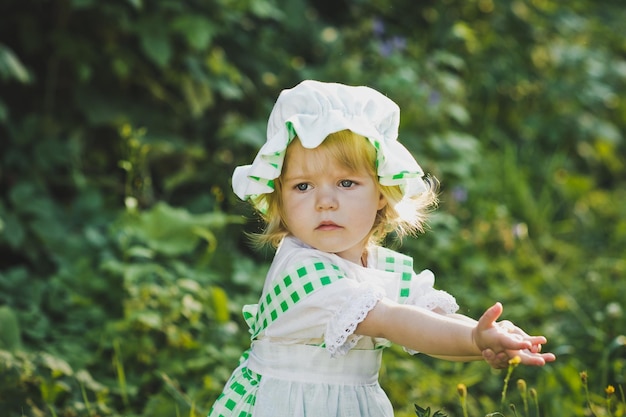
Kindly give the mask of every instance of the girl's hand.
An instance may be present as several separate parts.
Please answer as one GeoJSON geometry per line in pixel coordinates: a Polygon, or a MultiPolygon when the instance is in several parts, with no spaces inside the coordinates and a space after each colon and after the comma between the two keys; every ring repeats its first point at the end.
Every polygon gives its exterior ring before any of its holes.
{"type": "Polygon", "coordinates": [[[541,348],[548,340],[542,336],[531,336],[509,321],[496,322],[503,310],[501,303],[497,303],[485,311],[472,332],[474,343],[482,352],[483,357],[492,367],[499,369],[508,367],[510,360],[517,356],[521,359],[521,363],[527,365],[542,366],[557,359],[552,353],[541,353],[541,348]]]}

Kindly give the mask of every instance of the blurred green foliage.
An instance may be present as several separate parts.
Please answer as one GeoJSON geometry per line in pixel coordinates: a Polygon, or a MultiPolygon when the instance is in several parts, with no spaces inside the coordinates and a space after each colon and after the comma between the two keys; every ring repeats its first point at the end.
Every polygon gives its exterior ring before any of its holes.
{"type": "MultiPolygon", "coordinates": [[[[586,369],[596,415],[608,415],[602,392],[609,384],[623,388],[626,376],[625,301],[626,245],[626,46],[623,29],[626,12],[619,1],[486,0],[398,1],[213,0],[209,1],[77,0],[4,0],[0,5],[0,408],[6,416],[160,416],[205,415],[248,341],[239,308],[258,297],[270,254],[251,250],[244,233],[259,230],[258,220],[230,191],[229,178],[235,166],[250,162],[264,139],[265,122],[278,92],[306,78],[370,85],[390,96],[402,107],[401,138],[426,170],[442,180],[442,202],[426,235],[403,241],[402,250],[416,258],[416,265],[436,271],[438,286],[456,295],[464,313],[476,317],[496,299],[505,303],[505,316],[532,332],[547,335],[559,361],[541,369],[518,368],[515,373],[538,392],[542,415],[585,415],[589,412],[580,372],[586,369]]],[[[460,364],[408,356],[394,346],[386,355],[380,379],[401,416],[415,416],[415,404],[460,416],[456,385],[467,385],[470,416],[498,410],[503,375],[480,363],[460,364]]]]}

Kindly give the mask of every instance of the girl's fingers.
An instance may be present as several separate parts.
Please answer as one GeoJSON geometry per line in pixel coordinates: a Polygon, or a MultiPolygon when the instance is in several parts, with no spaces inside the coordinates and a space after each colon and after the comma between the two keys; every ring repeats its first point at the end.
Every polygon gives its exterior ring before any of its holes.
{"type": "Polygon", "coordinates": [[[496,369],[502,369],[508,367],[508,356],[506,352],[499,352],[497,355],[492,349],[485,349],[482,353],[483,359],[492,367],[496,369]]]}
{"type": "Polygon", "coordinates": [[[522,361],[521,363],[526,365],[537,366],[542,366],[549,362],[552,362],[556,360],[556,356],[551,353],[534,353],[527,351],[522,351],[518,352],[518,355],[522,361]]]}
{"type": "Polygon", "coordinates": [[[528,340],[534,345],[539,345],[539,346],[547,343],[547,339],[543,336],[530,336],[528,340]]]}
{"type": "Polygon", "coordinates": [[[481,331],[485,330],[493,326],[502,313],[503,308],[501,303],[498,302],[492,306],[485,311],[479,320],[477,326],[478,330],[481,331]]]}
{"type": "Polygon", "coordinates": [[[549,353],[536,353],[526,349],[518,350],[508,350],[495,353],[492,349],[486,349],[482,351],[483,359],[492,367],[496,369],[502,369],[507,368],[510,364],[510,360],[517,356],[521,359],[520,363],[529,366],[542,366],[549,362],[552,362],[556,360],[555,354],[549,353]]]}

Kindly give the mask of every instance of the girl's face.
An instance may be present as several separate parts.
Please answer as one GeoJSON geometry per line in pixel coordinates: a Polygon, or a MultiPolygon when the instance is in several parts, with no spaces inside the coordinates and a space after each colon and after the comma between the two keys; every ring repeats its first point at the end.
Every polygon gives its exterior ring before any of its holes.
{"type": "Polygon", "coordinates": [[[356,171],[343,166],[322,148],[306,149],[296,140],[288,149],[281,177],[281,195],[284,220],[289,232],[305,243],[319,250],[336,254],[347,260],[360,264],[363,253],[368,241],[378,211],[386,205],[386,201],[380,192],[376,180],[364,169],[356,171]]]}

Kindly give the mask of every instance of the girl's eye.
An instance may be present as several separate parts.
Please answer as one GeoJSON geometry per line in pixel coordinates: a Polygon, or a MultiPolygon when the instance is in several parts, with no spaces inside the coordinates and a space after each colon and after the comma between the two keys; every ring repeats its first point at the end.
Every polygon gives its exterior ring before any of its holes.
{"type": "Polygon", "coordinates": [[[296,189],[300,191],[306,191],[309,187],[310,186],[306,183],[300,183],[295,186],[296,189]]]}
{"type": "Polygon", "coordinates": [[[342,187],[348,188],[354,185],[355,183],[354,181],[350,180],[341,180],[339,184],[340,184],[341,188],[342,187]]]}

